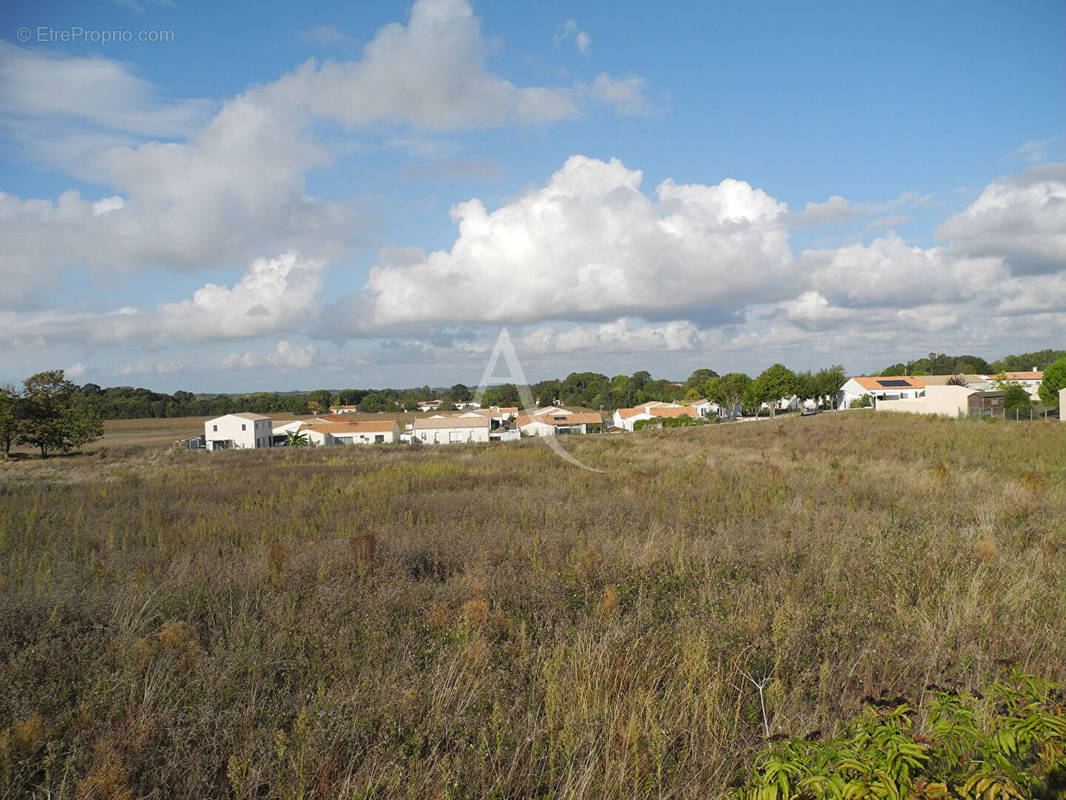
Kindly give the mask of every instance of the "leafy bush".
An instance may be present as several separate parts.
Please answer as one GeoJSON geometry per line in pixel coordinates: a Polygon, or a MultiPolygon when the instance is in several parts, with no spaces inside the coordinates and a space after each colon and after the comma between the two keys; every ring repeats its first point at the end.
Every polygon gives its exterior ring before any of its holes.
{"type": "Polygon", "coordinates": [[[1009,383],[1003,386],[1005,391],[1004,400],[1004,407],[1009,410],[1018,409],[1023,409],[1027,411],[1032,407],[1032,399],[1030,394],[1024,387],[1017,383],[1009,383]]]}
{"type": "Polygon", "coordinates": [[[853,409],[858,408],[870,408],[873,404],[870,395],[865,394],[860,397],[853,399],[848,406],[853,409]]]}
{"type": "Polygon", "coordinates": [[[919,713],[908,701],[894,706],[897,700],[867,706],[861,718],[853,722],[842,736],[823,741],[789,740],[777,743],[758,757],[755,773],[735,796],[757,800],[789,800],[793,798],[1016,798],[1041,797],[1066,799],[1066,714],[1060,686],[1017,671],[982,695],[962,695],[936,690],[917,734],[914,730],[919,713]]]}
{"type": "Polygon", "coordinates": [[[704,424],[706,421],[702,419],[698,419],[687,416],[682,416],[674,418],[665,417],[637,421],[634,425],[634,431],[649,429],[686,427],[697,424],[704,424]]]}

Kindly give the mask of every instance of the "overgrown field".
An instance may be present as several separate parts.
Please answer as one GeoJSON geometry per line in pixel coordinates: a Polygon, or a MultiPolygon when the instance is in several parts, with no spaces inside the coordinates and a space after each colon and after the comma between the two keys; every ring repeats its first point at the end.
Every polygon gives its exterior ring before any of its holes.
{"type": "Polygon", "coordinates": [[[768,733],[834,735],[859,714],[864,696],[908,699],[923,730],[932,684],[964,691],[984,687],[1009,666],[1061,682],[1066,676],[1066,423],[1009,424],[841,412],[810,418],[565,439],[568,449],[603,473],[576,470],[539,442],[436,448],[379,447],[81,457],[0,465],[0,797],[679,797],[713,797],[747,774],[768,733]]]}

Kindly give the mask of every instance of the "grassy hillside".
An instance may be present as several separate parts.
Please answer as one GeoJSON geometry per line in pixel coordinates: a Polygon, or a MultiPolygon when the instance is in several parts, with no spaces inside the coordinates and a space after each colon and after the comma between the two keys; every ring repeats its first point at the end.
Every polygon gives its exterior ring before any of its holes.
{"type": "Polygon", "coordinates": [[[435,449],[395,447],[91,456],[0,464],[0,797],[447,797],[708,797],[745,774],[767,734],[839,733],[867,695],[908,698],[922,728],[929,687],[982,688],[1008,664],[1059,682],[1066,677],[1066,423],[1006,424],[853,413],[801,419],[566,439],[568,448],[603,474],[574,469],[537,442],[435,449]]]}

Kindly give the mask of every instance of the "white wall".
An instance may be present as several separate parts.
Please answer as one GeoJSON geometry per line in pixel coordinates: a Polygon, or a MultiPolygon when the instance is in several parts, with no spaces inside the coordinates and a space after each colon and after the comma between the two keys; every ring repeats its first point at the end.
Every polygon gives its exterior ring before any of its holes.
{"type": "Polygon", "coordinates": [[[520,427],[521,433],[530,436],[537,436],[552,435],[554,432],[554,425],[535,419],[520,427]]]}
{"type": "Polygon", "coordinates": [[[945,385],[943,386],[926,386],[924,397],[894,400],[879,400],[876,404],[876,411],[891,411],[922,414],[934,414],[955,417],[968,413],[968,399],[976,390],[961,386],[945,385]]]}
{"type": "Polygon", "coordinates": [[[413,437],[426,444],[450,444],[476,442],[489,442],[489,426],[475,428],[449,428],[417,429],[413,431],[413,437]]]}
{"type": "Polygon", "coordinates": [[[220,449],[224,446],[240,449],[252,449],[271,446],[271,423],[270,419],[252,420],[234,415],[227,415],[205,422],[205,440],[207,449],[220,449]],[[232,442],[228,445],[222,445],[223,442],[232,442]],[[216,441],[219,446],[212,446],[216,441]]]}

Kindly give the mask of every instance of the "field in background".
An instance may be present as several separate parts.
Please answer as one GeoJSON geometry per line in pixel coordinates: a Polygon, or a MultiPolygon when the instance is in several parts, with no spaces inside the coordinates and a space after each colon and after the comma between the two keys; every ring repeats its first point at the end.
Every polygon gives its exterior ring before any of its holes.
{"type": "MultiPolygon", "coordinates": [[[[170,446],[177,440],[203,435],[205,422],[214,417],[179,417],[175,418],[155,418],[104,420],[104,437],[84,448],[89,454],[104,448],[124,449],[129,448],[161,448],[170,446]]],[[[340,415],[323,415],[324,418],[351,421],[379,420],[385,418],[406,422],[425,414],[405,413],[390,414],[357,413],[340,415]]],[[[276,426],[296,419],[310,419],[313,415],[293,415],[289,413],[269,415],[276,426]]],[[[34,451],[26,449],[27,454],[34,451]]]]}
{"type": "MultiPolygon", "coordinates": [[[[117,447],[77,457],[0,464],[0,795],[312,797],[707,797],[737,778],[770,733],[834,732],[870,696],[906,697],[924,710],[927,685],[980,688],[1008,664],[1062,681],[1066,648],[1066,424],[935,420],[893,415],[829,414],[808,418],[564,440],[568,450],[603,473],[575,470],[538,442],[413,449],[399,446],[114,455],[117,447]],[[750,679],[762,684],[766,712],[750,679]]],[[[117,421],[107,435],[174,435],[173,420],[151,420],[161,426],[117,421]]]]}

